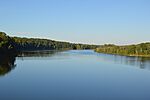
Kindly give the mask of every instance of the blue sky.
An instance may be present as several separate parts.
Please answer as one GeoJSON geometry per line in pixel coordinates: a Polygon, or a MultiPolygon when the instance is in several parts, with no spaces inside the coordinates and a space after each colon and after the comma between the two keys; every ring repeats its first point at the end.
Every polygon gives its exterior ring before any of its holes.
{"type": "Polygon", "coordinates": [[[36,37],[52,39],[59,40],[68,41],[78,43],[103,44],[107,43],[120,44],[129,44],[136,43],[145,42],[150,40],[150,0],[1,0],[0,5],[0,30],[5,32],[12,36],[32,37],[36,37]]]}

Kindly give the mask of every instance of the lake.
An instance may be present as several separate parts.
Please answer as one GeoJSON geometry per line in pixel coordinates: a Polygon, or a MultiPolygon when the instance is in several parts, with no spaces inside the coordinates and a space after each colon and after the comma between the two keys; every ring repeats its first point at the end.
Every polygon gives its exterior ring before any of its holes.
{"type": "Polygon", "coordinates": [[[59,51],[27,52],[21,53],[18,57],[14,58],[10,58],[2,59],[0,67],[0,100],[150,100],[150,58],[140,57],[131,57],[115,55],[97,53],[91,50],[69,50],[67,51],[59,51]]]}

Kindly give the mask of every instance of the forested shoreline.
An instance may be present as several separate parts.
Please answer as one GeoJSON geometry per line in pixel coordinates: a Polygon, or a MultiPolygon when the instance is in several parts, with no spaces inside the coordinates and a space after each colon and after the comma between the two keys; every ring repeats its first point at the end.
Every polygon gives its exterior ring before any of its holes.
{"type": "Polygon", "coordinates": [[[12,37],[12,38],[16,44],[16,46],[15,46],[17,50],[21,51],[36,50],[71,50],[69,49],[74,50],[91,49],[95,49],[99,46],[97,45],[81,44],[70,43],[68,42],[63,42],[57,41],[46,39],[30,38],[24,38],[16,37],[12,37]]]}
{"type": "Polygon", "coordinates": [[[148,43],[142,43],[134,45],[131,45],[119,46],[112,44],[106,44],[99,47],[94,50],[99,53],[114,54],[128,56],[139,56],[150,57],[150,42],[146,42],[148,43]]]}
{"type": "Polygon", "coordinates": [[[8,36],[6,33],[2,32],[0,32],[0,54],[1,56],[7,54],[9,55],[14,54],[14,56],[16,52],[28,51],[43,50],[77,50],[92,49],[99,53],[115,54],[129,56],[143,56],[150,57],[150,42],[137,44],[138,45],[131,45],[119,46],[112,44],[98,45],[80,44],[78,44],[67,42],[56,41],[48,39],[30,38],[12,37],[8,36]]]}
{"type": "Polygon", "coordinates": [[[0,54],[10,53],[11,54],[15,52],[26,51],[44,50],[77,50],[82,49],[80,50],[87,49],[95,49],[99,46],[97,45],[82,44],[78,44],[67,42],[56,41],[48,39],[31,38],[27,38],[15,37],[11,37],[6,34],[7,33],[1,32],[0,33],[0,54]]]}
{"type": "Polygon", "coordinates": [[[5,34],[4,32],[0,32],[0,55],[2,56],[8,54],[9,54],[9,55],[14,53],[15,52],[16,52],[15,44],[16,46],[16,44],[13,39],[5,34]]]}

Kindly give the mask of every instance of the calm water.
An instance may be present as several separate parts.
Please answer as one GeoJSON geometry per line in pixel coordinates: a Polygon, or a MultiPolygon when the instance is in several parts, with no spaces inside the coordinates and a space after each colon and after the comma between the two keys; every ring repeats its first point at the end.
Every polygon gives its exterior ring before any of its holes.
{"type": "Polygon", "coordinates": [[[69,51],[56,52],[54,51],[34,52],[26,52],[21,54],[16,58],[9,58],[1,59],[0,66],[0,100],[150,100],[150,59],[148,58],[131,57],[102,54],[95,53],[94,51],[88,50],[73,50],[69,51]]]}

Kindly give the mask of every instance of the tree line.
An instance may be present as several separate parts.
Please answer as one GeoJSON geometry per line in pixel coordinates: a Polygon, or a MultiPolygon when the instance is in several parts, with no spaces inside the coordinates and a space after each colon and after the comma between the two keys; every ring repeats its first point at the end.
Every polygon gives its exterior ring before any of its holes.
{"type": "Polygon", "coordinates": [[[112,44],[98,45],[80,44],[78,44],[67,42],[56,41],[48,39],[30,38],[12,37],[8,36],[6,33],[2,32],[0,32],[0,55],[7,54],[5,53],[9,54],[9,53],[11,54],[15,52],[22,51],[26,51],[43,50],[74,50],[93,49],[97,52],[101,53],[116,54],[122,55],[135,56],[150,56],[150,42],[137,44],[138,45],[131,45],[119,46],[112,44]]]}
{"type": "Polygon", "coordinates": [[[67,50],[74,49],[72,50],[87,49],[95,49],[99,46],[97,45],[81,44],[78,44],[66,42],[56,41],[48,39],[31,38],[27,38],[15,37],[10,37],[3,32],[0,32],[0,52],[15,51],[27,51],[32,50],[30,51],[35,50],[67,50]]]}
{"type": "Polygon", "coordinates": [[[146,43],[142,43],[135,45],[131,45],[119,46],[112,44],[106,44],[99,47],[95,49],[95,51],[101,53],[116,54],[122,55],[133,56],[150,56],[150,43],[148,42],[146,43]]]}
{"type": "Polygon", "coordinates": [[[4,32],[0,32],[0,55],[7,54],[5,53],[9,54],[7,53],[13,53],[15,50],[15,43],[11,37],[7,36],[4,32]]]}

